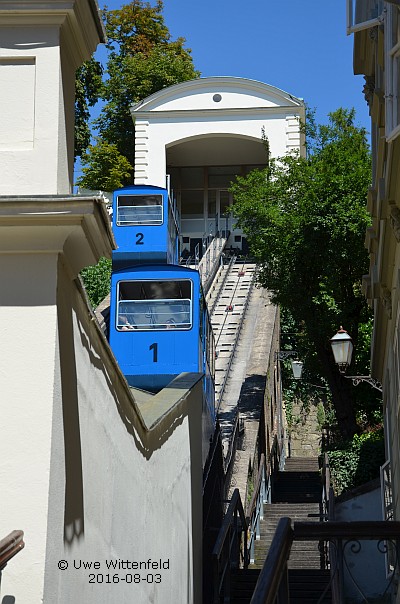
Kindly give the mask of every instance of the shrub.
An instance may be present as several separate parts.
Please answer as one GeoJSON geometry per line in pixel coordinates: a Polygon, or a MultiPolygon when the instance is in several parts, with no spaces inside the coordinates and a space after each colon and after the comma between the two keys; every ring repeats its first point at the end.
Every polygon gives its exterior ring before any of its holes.
{"type": "Polygon", "coordinates": [[[83,280],[87,294],[93,307],[96,308],[99,304],[110,292],[111,266],[111,261],[105,258],[101,258],[97,265],[87,267],[81,271],[82,280],[83,280]]]}
{"type": "Polygon", "coordinates": [[[336,495],[367,482],[379,476],[380,466],[385,462],[385,453],[383,428],[380,427],[372,431],[359,435],[355,435],[352,440],[336,445],[334,449],[328,451],[328,455],[331,474],[335,492],[336,495]]]}

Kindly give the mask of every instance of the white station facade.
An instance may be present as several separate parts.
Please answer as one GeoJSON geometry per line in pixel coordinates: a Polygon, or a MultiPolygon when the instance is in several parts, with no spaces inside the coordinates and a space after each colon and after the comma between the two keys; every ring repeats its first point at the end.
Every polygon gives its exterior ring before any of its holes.
{"type": "Polygon", "coordinates": [[[305,107],[303,101],[273,86],[247,79],[235,77],[209,77],[188,81],[162,90],[133,106],[131,110],[135,125],[135,184],[162,186],[170,186],[177,201],[182,220],[182,252],[193,254],[197,244],[218,232],[228,237],[227,247],[246,252],[247,246],[241,231],[235,228],[234,219],[229,216],[229,207],[233,202],[230,185],[237,175],[245,175],[253,169],[265,167],[267,160],[266,148],[263,139],[268,138],[271,157],[280,157],[290,153],[305,154],[300,122],[305,120],[305,107]]]}

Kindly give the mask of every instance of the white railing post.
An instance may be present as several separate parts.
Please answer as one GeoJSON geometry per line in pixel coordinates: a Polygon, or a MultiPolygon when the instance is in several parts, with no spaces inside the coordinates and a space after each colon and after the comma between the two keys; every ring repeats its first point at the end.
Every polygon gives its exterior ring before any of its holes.
{"type": "Polygon", "coordinates": [[[257,510],[256,513],[256,531],[255,529],[256,536],[256,540],[260,540],[260,519],[259,510],[257,510]]]}
{"type": "Polygon", "coordinates": [[[254,532],[252,529],[250,532],[250,564],[254,564],[255,560],[255,545],[254,532]]]}
{"type": "Polygon", "coordinates": [[[262,521],[264,518],[264,503],[266,503],[265,498],[265,469],[263,469],[261,485],[260,489],[261,499],[260,517],[262,521]]]}

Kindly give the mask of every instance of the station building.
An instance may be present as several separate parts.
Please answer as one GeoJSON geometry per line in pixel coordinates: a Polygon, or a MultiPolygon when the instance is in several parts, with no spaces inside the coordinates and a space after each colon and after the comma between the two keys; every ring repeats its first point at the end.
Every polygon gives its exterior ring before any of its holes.
{"type": "Polygon", "coordinates": [[[218,232],[228,238],[227,247],[246,252],[248,247],[241,231],[235,228],[234,219],[229,216],[229,208],[233,202],[230,185],[237,175],[245,175],[253,169],[265,167],[268,156],[265,143],[267,138],[271,157],[283,156],[289,153],[304,153],[303,137],[300,122],[305,120],[305,107],[303,101],[273,86],[249,79],[234,77],[207,77],[184,82],[159,91],[132,107],[131,111],[135,124],[135,184],[149,184],[163,187],[167,184],[174,191],[182,221],[182,250],[193,255],[196,245],[218,232]]]}

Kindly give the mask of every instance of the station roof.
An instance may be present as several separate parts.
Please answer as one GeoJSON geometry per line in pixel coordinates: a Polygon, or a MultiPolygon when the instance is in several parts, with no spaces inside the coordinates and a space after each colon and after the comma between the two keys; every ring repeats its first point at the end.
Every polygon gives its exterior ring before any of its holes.
{"type": "Polygon", "coordinates": [[[222,112],[243,111],[247,109],[265,111],[266,108],[277,109],[292,107],[294,109],[304,107],[304,101],[274,86],[250,79],[227,76],[213,76],[215,77],[200,78],[180,83],[161,90],[141,101],[131,107],[132,114],[161,111],[182,111],[186,112],[201,111],[222,112]]]}

